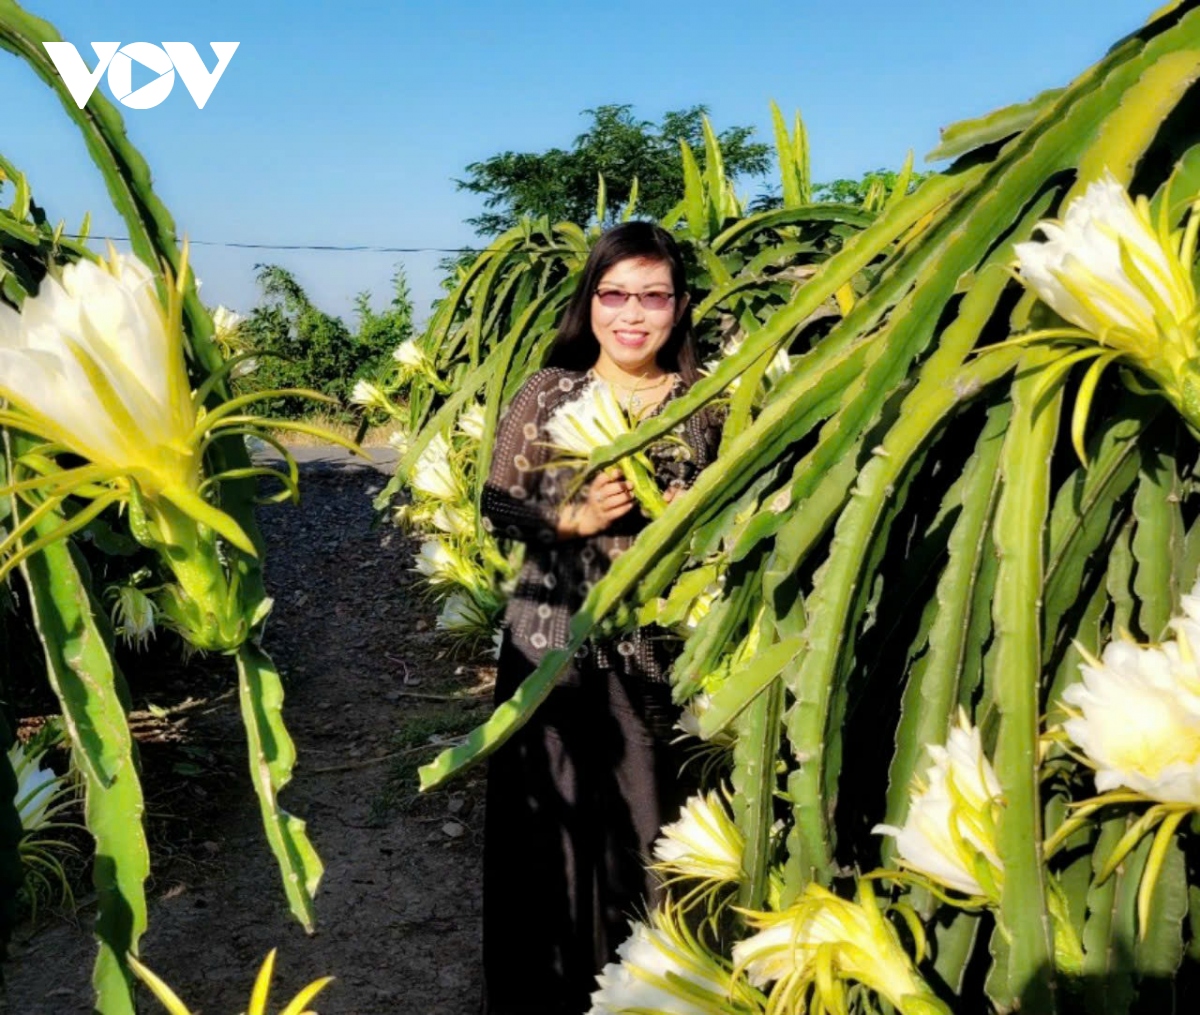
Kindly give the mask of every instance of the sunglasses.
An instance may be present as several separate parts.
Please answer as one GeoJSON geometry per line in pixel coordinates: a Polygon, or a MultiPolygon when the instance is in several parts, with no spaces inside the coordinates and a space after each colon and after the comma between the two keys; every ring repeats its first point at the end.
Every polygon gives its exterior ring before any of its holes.
{"type": "Polygon", "coordinates": [[[660,311],[669,308],[675,297],[673,293],[654,291],[639,293],[626,292],[619,289],[597,289],[594,294],[603,308],[616,309],[623,308],[631,297],[637,300],[643,309],[647,311],[660,311]]]}

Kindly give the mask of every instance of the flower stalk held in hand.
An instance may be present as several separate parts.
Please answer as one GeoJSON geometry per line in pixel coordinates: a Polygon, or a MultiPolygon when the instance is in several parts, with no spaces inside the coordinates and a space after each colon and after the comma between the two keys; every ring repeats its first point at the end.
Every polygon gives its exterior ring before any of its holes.
{"type": "MultiPolygon", "coordinates": [[[[545,427],[552,447],[577,466],[583,467],[593,452],[610,444],[619,437],[633,431],[633,425],[619,403],[611,387],[602,379],[596,378],[579,398],[566,402],[548,420],[545,427]]],[[[658,518],[665,511],[667,503],[654,478],[653,466],[643,451],[622,457],[616,464],[629,484],[635,498],[650,518],[658,518]]]]}

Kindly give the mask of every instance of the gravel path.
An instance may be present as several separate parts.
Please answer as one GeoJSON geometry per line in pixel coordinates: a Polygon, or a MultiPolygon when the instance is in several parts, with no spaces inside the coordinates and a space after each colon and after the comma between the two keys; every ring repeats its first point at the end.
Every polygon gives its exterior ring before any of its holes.
{"type": "MultiPolygon", "coordinates": [[[[371,496],[381,488],[391,461],[390,449],[372,449],[381,462],[374,469],[337,451],[301,448],[302,504],[265,507],[260,517],[269,542],[265,571],[275,604],[265,641],[288,681],[285,715],[301,758],[283,803],[305,820],[327,868],[317,901],[318,931],[311,939],[289,918],[243,761],[244,742],[235,702],[227,695],[233,672],[220,664],[209,706],[189,712],[178,722],[172,749],[202,760],[199,766],[159,765],[157,743],[141,744],[151,813],[167,833],[157,834],[149,932],[141,956],[200,1015],[244,1011],[255,971],[270,947],[279,947],[273,1012],[304,983],[326,973],[338,977],[315,1004],[323,1015],[473,1015],[478,1009],[481,809],[481,775],[474,774],[447,792],[413,800],[412,762],[432,756],[429,735],[467,729],[486,715],[492,669],[448,658],[433,628],[434,610],[419,599],[411,570],[412,545],[387,525],[372,529],[371,496]]],[[[91,910],[84,904],[74,924],[59,918],[18,939],[6,969],[7,996],[0,1010],[22,1015],[63,1015],[90,1012],[91,910]]],[[[143,1011],[162,1010],[147,997],[143,1011]]]]}

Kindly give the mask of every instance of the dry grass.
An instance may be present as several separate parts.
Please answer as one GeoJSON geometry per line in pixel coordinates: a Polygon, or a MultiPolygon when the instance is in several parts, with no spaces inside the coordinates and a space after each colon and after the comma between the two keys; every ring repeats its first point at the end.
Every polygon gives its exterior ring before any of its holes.
{"type": "MultiPolygon", "coordinates": [[[[358,423],[348,423],[333,416],[318,412],[304,417],[303,423],[329,431],[351,441],[357,436],[358,423]]],[[[273,431],[272,436],[288,445],[305,447],[318,446],[326,442],[314,436],[292,431],[273,431]]],[[[375,426],[368,429],[362,440],[362,447],[372,447],[385,446],[395,426],[375,426]]]]}

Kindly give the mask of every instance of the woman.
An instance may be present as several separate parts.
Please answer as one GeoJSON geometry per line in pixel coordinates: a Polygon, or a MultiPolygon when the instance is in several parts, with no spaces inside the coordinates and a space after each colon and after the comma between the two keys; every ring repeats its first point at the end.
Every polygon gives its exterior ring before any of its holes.
{"type": "MultiPolygon", "coordinates": [[[[494,755],[489,765],[484,858],[484,1009],[487,1015],[576,1015],[587,1010],[595,976],[627,935],[629,917],[644,909],[655,888],[645,866],[659,827],[674,818],[686,795],[679,781],[679,756],[671,744],[675,717],[666,674],[679,643],[659,628],[644,628],[586,644],[531,721],[494,755]]],[[[500,422],[482,505],[486,526],[498,536],[526,542],[526,560],[508,605],[496,687],[496,702],[507,700],[548,650],[568,644],[568,622],[591,588],[646,523],[618,470],[601,473],[568,501],[572,470],[545,467],[552,458],[545,422],[596,384],[608,384],[629,413],[643,419],[685,391],[698,376],[685,275],[679,249],[668,232],[650,223],[631,222],[612,229],[595,245],[560,327],[547,367],[534,374],[517,393],[500,422]]],[[[677,439],[649,449],[668,499],[715,456],[720,434],[713,414],[702,410],[676,428],[677,439]]]]}

